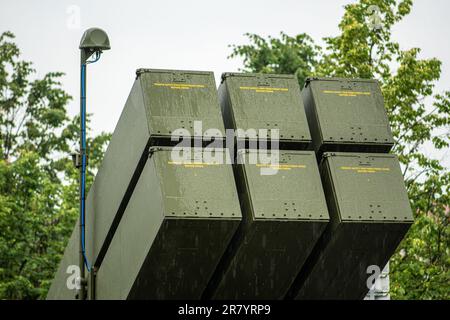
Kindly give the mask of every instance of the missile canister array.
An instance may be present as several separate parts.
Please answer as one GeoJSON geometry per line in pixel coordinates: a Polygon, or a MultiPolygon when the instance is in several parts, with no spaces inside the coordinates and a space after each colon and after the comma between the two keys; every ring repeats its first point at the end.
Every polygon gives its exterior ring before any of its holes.
{"type": "Polygon", "coordinates": [[[213,72],[154,70],[139,69],[137,73],[137,77],[107,149],[102,163],[87,198],[87,209],[86,238],[88,259],[95,265],[100,265],[129,200],[133,189],[147,160],[150,146],[159,145],[174,145],[177,141],[171,141],[171,135],[177,128],[185,128],[191,133],[191,137],[201,137],[202,132],[193,132],[194,120],[199,119],[203,120],[203,124],[223,131],[223,123],[217,101],[217,95],[213,72]]]}
{"type": "Polygon", "coordinates": [[[359,153],[324,153],[320,167],[331,220],[329,225],[311,258],[293,286],[290,295],[298,299],[363,299],[368,290],[366,282],[368,275],[367,268],[372,265],[384,267],[408,229],[413,220],[398,160],[395,155],[389,154],[359,153]]]}
{"type": "MultiPolygon", "coordinates": [[[[367,292],[367,267],[373,264],[383,268],[412,222],[412,216],[397,157],[386,153],[394,145],[379,85],[372,80],[325,78],[308,80],[301,94],[295,76],[223,73],[218,95],[212,72],[140,69],[87,199],[86,250],[93,267],[88,285],[90,299],[362,299],[367,292]],[[238,148],[233,144],[218,148],[211,140],[210,129],[222,132],[212,140],[224,142],[225,128],[235,130],[238,148]],[[276,129],[280,140],[279,150],[267,150],[276,129]],[[190,144],[177,145],[180,139],[190,144]]],[[[71,236],[47,299],[74,299],[77,291],[67,285],[70,267],[78,264],[78,226],[71,236]]]]}
{"type": "Polygon", "coordinates": [[[269,175],[261,174],[261,168],[269,165],[250,161],[249,157],[258,155],[257,149],[238,151],[238,157],[248,157],[240,160],[241,164],[237,164],[235,169],[238,192],[240,196],[243,218],[242,225],[211,282],[210,287],[203,297],[209,299],[282,299],[328,223],[328,213],[315,157],[313,151],[280,151],[278,163],[275,168],[279,172],[269,175]]]}
{"type": "Polygon", "coordinates": [[[325,150],[367,150],[380,152],[389,151],[393,143],[380,89],[378,83],[373,80],[333,79],[308,79],[302,93],[312,133],[315,149],[319,156],[321,177],[327,200],[330,217],[330,222],[287,295],[287,298],[308,299],[362,299],[368,291],[366,281],[369,275],[367,267],[373,265],[383,268],[412,223],[412,214],[398,160],[394,155],[382,153],[321,152],[325,150]]]}
{"type": "MultiPolygon", "coordinates": [[[[100,275],[105,274],[101,269],[120,269],[118,265],[103,265],[103,260],[111,248],[112,241],[120,246],[120,237],[132,237],[133,230],[121,226],[120,230],[126,229],[130,234],[117,234],[118,227],[127,223],[122,217],[127,207],[139,208],[139,204],[130,204],[129,201],[139,180],[170,178],[174,181],[164,181],[164,186],[191,188],[205,187],[195,194],[198,201],[213,200],[214,196],[209,194],[214,185],[203,185],[207,180],[199,180],[190,186],[177,184],[178,174],[170,174],[165,171],[153,176],[142,176],[142,172],[149,158],[151,148],[157,146],[175,146],[178,141],[172,141],[172,133],[179,128],[177,135],[183,136],[194,144],[201,143],[202,132],[194,132],[196,120],[201,120],[204,127],[224,130],[213,72],[139,69],[133,86],[107,149],[101,166],[89,191],[86,203],[87,212],[86,225],[86,248],[88,259],[100,275]],[[185,135],[190,132],[190,137],[185,135]]],[[[67,278],[66,270],[71,265],[77,265],[76,253],[66,249],[63,259],[56,276],[61,281],[54,281],[49,291],[48,298],[59,298],[63,292],[65,297],[75,298],[75,291],[67,289],[66,282],[61,280],[67,278]]],[[[163,223],[177,201],[180,209],[185,206],[186,213],[194,213],[193,201],[188,202],[187,198],[174,197],[169,204],[163,197],[164,204],[156,203],[148,204],[146,214],[152,215],[152,221],[159,221],[165,227],[168,223],[163,223]],[[165,211],[157,211],[163,204],[165,211]]],[[[217,208],[223,205],[213,201],[211,213],[220,215],[209,218],[230,221],[230,225],[236,224],[235,219],[240,220],[239,203],[237,197],[227,199],[226,204],[227,208],[236,208],[232,219],[222,216],[217,208]]],[[[216,180],[224,183],[219,187],[222,193],[230,195],[236,192],[235,185],[222,177],[216,180]]],[[[181,297],[185,288],[184,283],[179,292],[158,292],[154,297],[181,297]]],[[[147,242],[152,240],[147,232],[138,235],[139,241],[147,242]]],[[[223,238],[218,239],[224,248],[227,246],[226,231],[222,230],[223,238]]],[[[79,242],[75,231],[67,248],[77,248],[71,241],[79,242]]],[[[159,236],[163,235],[174,236],[171,230],[163,231],[154,230],[159,236]]],[[[137,268],[135,260],[122,262],[129,268],[137,268]]],[[[219,249],[215,247],[216,252],[207,251],[219,260],[221,253],[219,249]]],[[[114,292],[109,297],[125,298],[127,294],[114,292]]],[[[118,282],[120,278],[99,278],[107,282],[118,282]]],[[[180,223],[179,233],[190,231],[180,223]]],[[[105,286],[96,279],[95,288],[105,286]]],[[[169,165],[173,171],[179,173],[176,165],[169,165]]],[[[124,246],[135,246],[135,243],[122,242],[124,246]]],[[[176,219],[181,214],[178,210],[172,219],[176,219]]],[[[153,189],[153,193],[162,193],[161,189],[153,189]]],[[[111,259],[117,259],[115,253],[110,253],[111,259]]],[[[127,288],[121,283],[114,288],[127,288]]],[[[140,184],[142,189],[148,182],[144,181],[140,184]]],[[[232,166],[228,165],[229,174],[232,174],[232,166]]],[[[172,246],[176,246],[172,239],[168,239],[172,246]]],[[[122,278],[128,269],[122,269],[122,278]]],[[[214,229],[218,226],[212,225],[208,228],[214,229]]],[[[204,137],[207,142],[212,137],[204,137]]],[[[120,248],[112,246],[112,251],[120,248]]],[[[134,196],[141,200],[146,198],[134,196]]],[[[138,247],[136,251],[145,249],[138,247]]]]}
{"type": "MultiPolygon", "coordinates": [[[[191,161],[179,162],[173,161],[171,153],[177,151],[170,148],[158,148],[152,150],[109,248],[96,279],[97,299],[130,299],[137,298],[160,299],[199,299],[227,245],[238,227],[241,217],[238,198],[234,185],[233,173],[230,165],[206,161],[202,160],[204,153],[211,151],[206,149],[197,151],[190,149],[191,161]]],[[[220,160],[225,159],[225,150],[215,150],[216,156],[220,160]]]]}

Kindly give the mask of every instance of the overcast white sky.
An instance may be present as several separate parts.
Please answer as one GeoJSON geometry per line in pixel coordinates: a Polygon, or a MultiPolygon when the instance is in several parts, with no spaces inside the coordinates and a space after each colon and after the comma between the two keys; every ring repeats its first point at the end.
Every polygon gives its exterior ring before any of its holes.
{"type": "MultiPolygon", "coordinates": [[[[103,55],[101,61],[88,67],[88,111],[94,114],[91,125],[94,132],[113,131],[133,82],[136,68],[158,68],[214,71],[217,82],[222,72],[235,71],[242,65],[239,59],[228,60],[230,49],[227,45],[246,43],[245,32],[276,36],[281,30],[291,35],[303,32],[309,33],[317,42],[324,36],[335,35],[338,31],[337,25],[343,13],[343,5],[352,1],[309,0],[305,1],[284,0],[276,1],[257,0],[245,1],[234,0],[220,1],[204,0],[194,1],[114,1],[18,0],[0,0],[0,32],[9,30],[16,34],[16,40],[22,51],[23,58],[33,62],[39,77],[50,71],[62,71],[67,74],[63,79],[64,87],[74,98],[69,107],[69,111],[72,115],[78,112],[79,84],[79,41],[84,30],[89,27],[98,26],[107,31],[111,40],[112,50],[103,55]],[[79,27],[76,20],[77,7],[79,10],[79,27]]],[[[450,20],[448,16],[450,9],[450,0],[416,0],[411,14],[394,29],[394,37],[404,49],[415,47],[422,48],[421,58],[438,57],[443,63],[442,77],[436,89],[441,90],[450,89],[450,20]]]]}

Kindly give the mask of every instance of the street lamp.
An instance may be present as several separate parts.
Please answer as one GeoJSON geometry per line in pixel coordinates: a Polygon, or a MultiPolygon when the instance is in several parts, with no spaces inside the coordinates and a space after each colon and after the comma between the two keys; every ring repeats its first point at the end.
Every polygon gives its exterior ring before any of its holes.
{"type": "Polygon", "coordinates": [[[79,223],[80,241],[79,259],[80,275],[80,286],[79,299],[82,300],[86,299],[86,289],[87,281],[85,277],[85,268],[91,273],[91,267],[86,256],[85,243],[85,218],[86,172],[87,161],[86,148],[86,68],[87,64],[97,62],[100,58],[102,51],[110,49],[110,43],[106,32],[98,28],[90,28],[85,31],[81,39],[79,47],[81,54],[81,58],[80,65],[81,69],[80,96],[80,120],[81,124],[80,137],[80,152],[75,157],[75,164],[80,170],[80,219],[79,223]],[[94,55],[94,60],[87,60],[94,55]]]}

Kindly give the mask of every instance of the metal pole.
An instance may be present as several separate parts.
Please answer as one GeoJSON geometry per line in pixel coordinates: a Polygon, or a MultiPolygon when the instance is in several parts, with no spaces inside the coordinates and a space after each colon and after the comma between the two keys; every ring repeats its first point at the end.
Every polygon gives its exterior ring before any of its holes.
{"type": "MultiPolygon", "coordinates": [[[[91,268],[86,256],[85,239],[85,220],[86,214],[85,210],[86,186],[87,149],[86,144],[86,82],[87,64],[98,61],[102,50],[109,50],[110,46],[109,39],[106,33],[102,30],[98,28],[90,28],[83,33],[79,48],[81,50],[80,59],[80,72],[81,76],[80,83],[80,151],[75,157],[75,161],[80,170],[80,188],[79,192],[80,208],[79,231],[80,236],[79,247],[80,288],[78,299],[85,300],[87,295],[86,289],[88,282],[85,276],[85,270],[91,273],[91,280],[93,281],[95,272],[91,268]],[[95,53],[97,58],[92,61],[87,61],[90,56],[95,53]]],[[[93,297],[94,284],[91,284],[91,297],[93,297]]]]}
{"type": "Polygon", "coordinates": [[[84,237],[85,237],[84,231],[85,223],[85,193],[86,171],[86,61],[87,59],[85,50],[81,50],[81,67],[80,100],[80,155],[81,159],[80,174],[80,212],[79,229],[80,233],[79,254],[80,280],[80,287],[79,300],[86,300],[86,290],[85,267],[84,237]]]}

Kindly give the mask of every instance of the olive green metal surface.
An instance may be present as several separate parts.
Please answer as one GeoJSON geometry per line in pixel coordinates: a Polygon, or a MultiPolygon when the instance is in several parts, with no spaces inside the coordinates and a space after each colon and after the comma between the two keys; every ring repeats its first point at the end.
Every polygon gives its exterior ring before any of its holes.
{"type": "MultiPolygon", "coordinates": [[[[108,299],[362,299],[367,292],[367,266],[376,265],[382,269],[413,222],[412,214],[398,160],[394,155],[386,154],[394,143],[377,81],[360,79],[316,78],[308,80],[301,95],[296,76],[283,75],[225,73],[217,95],[213,72],[140,69],[86,200],[86,256],[97,271],[96,276],[88,278],[89,298],[108,299]],[[205,147],[210,141],[202,141],[199,149],[187,148],[188,155],[183,161],[175,146],[179,141],[170,138],[176,129],[186,129],[191,143],[202,140],[206,129],[217,129],[224,134],[225,128],[248,130],[280,129],[279,161],[270,164],[257,157],[264,153],[273,158],[274,150],[241,150],[236,153],[237,164],[223,164],[230,156],[227,149],[217,149],[208,159],[211,149],[205,147]],[[316,156],[322,159],[318,169],[316,156]],[[268,169],[276,170],[269,175],[268,169]],[[371,153],[349,153],[354,151],[371,153]]],[[[67,286],[69,267],[79,265],[79,234],[77,222],[46,299],[75,299],[77,292],[67,286]]]]}
{"type": "MultiPolygon", "coordinates": [[[[212,72],[183,71],[175,70],[156,70],[138,69],[135,81],[113,134],[94,182],[89,191],[86,202],[86,254],[92,265],[100,266],[107,249],[117,227],[148,156],[148,150],[151,145],[170,145],[178,143],[171,140],[170,134],[177,128],[186,128],[193,136],[193,121],[203,121],[203,129],[207,126],[223,130],[223,121],[221,117],[214,77],[212,72]]],[[[65,268],[62,264],[56,273],[56,279],[67,277],[65,268]]],[[[67,250],[76,246],[70,240],[66,251],[66,255],[71,254],[67,250]]],[[[56,286],[65,286],[65,283],[55,283],[56,286]]]]}
{"type": "Polygon", "coordinates": [[[383,97],[377,80],[361,79],[321,78],[312,78],[307,80],[302,95],[315,150],[320,152],[333,151],[376,152],[388,152],[394,143],[384,105],[383,97]]]}
{"type": "MultiPolygon", "coordinates": [[[[307,149],[311,143],[311,139],[297,78],[293,75],[258,74],[244,73],[223,73],[222,82],[219,88],[219,97],[225,124],[227,129],[241,129],[245,131],[249,129],[257,130],[258,138],[265,139],[271,136],[271,130],[278,129],[279,133],[280,145],[290,149],[307,149]],[[267,136],[259,135],[258,129],[267,129],[267,136]]],[[[253,137],[249,137],[245,140],[257,140],[253,137]]]]}
{"type": "Polygon", "coordinates": [[[137,71],[138,76],[104,157],[103,161],[87,199],[87,213],[86,236],[88,256],[98,266],[106,252],[107,246],[119,222],[140,172],[145,163],[149,145],[170,144],[170,134],[177,128],[184,128],[193,134],[190,124],[197,120],[209,125],[223,130],[223,123],[220,114],[213,73],[207,72],[160,70],[145,70],[141,69],[137,71]]]}
{"type": "MultiPolygon", "coordinates": [[[[184,163],[172,160],[171,149],[161,148],[151,153],[108,251],[96,277],[96,299],[199,299],[218,262],[241,220],[241,214],[231,165],[196,160],[191,163],[184,163]]],[[[226,151],[217,151],[217,157],[223,159],[226,151]]]]}
{"type": "Polygon", "coordinates": [[[150,133],[157,137],[170,137],[174,130],[182,128],[188,130],[191,136],[202,137],[203,132],[199,131],[194,131],[194,121],[202,121],[203,130],[213,128],[218,129],[225,135],[223,123],[218,103],[218,98],[213,72],[160,70],[150,69],[139,69],[137,72],[139,76],[143,90],[142,92],[146,106],[146,114],[148,121],[150,133]]]}
{"type": "Polygon", "coordinates": [[[280,151],[279,164],[275,166],[280,171],[273,175],[261,175],[260,169],[265,166],[260,162],[251,164],[249,155],[257,153],[256,150],[239,152],[238,157],[245,163],[236,167],[236,177],[243,215],[243,222],[222,260],[203,297],[217,299],[282,299],[329,220],[326,204],[314,153],[310,151],[280,151]]]}
{"type": "Polygon", "coordinates": [[[87,213],[88,219],[95,216],[95,220],[88,220],[86,231],[86,241],[90,243],[90,235],[95,235],[92,246],[88,246],[88,253],[91,260],[97,260],[105,239],[112,225],[117,224],[120,216],[123,211],[133,185],[137,181],[138,174],[133,179],[133,175],[142,169],[150,145],[162,144],[158,139],[165,139],[163,143],[170,143],[170,134],[177,128],[184,128],[194,134],[189,124],[196,120],[202,121],[216,128],[223,129],[223,121],[221,120],[213,74],[209,72],[158,70],[146,70],[140,69],[134,86],[107,150],[103,162],[88,196],[87,213]]]}
{"type": "Polygon", "coordinates": [[[288,294],[288,298],[307,299],[362,299],[369,289],[366,284],[368,266],[373,265],[383,268],[413,222],[412,214],[397,156],[391,154],[357,153],[325,153],[320,168],[330,216],[330,223],[312,253],[288,294]]]}

